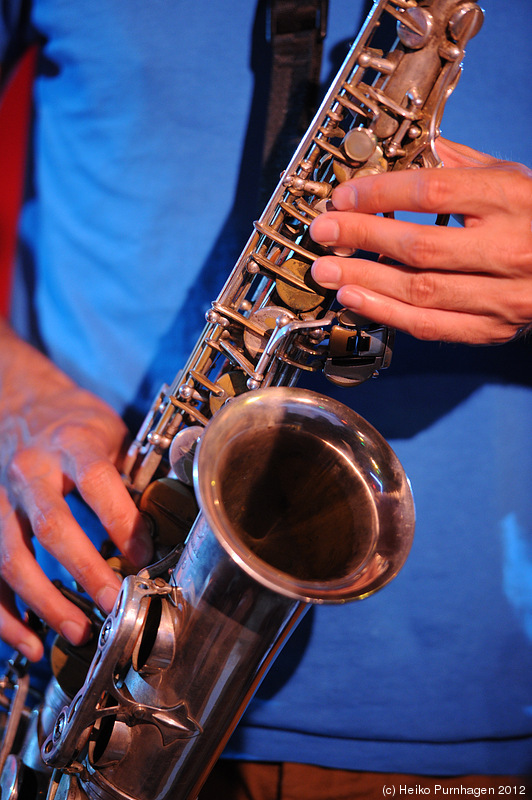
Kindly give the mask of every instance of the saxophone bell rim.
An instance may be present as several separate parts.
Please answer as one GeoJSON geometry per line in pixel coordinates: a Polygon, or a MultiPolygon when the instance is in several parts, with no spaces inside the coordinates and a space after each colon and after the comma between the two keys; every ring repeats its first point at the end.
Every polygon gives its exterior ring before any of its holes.
{"type": "MultiPolygon", "coordinates": [[[[209,422],[200,440],[194,459],[193,480],[200,507],[209,527],[224,550],[248,575],[270,590],[306,603],[337,604],[369,596],[392,580],[401,569],[410,551],[415,525],[415,508],[409,480],[392,448],[373,426],[354,411],[335,399],[304,389],[277,386],[252,391],[230,399],[209,422]],[[249,448],[250,437],[257,438],[265,431],[291,430],[303,433],[310,428],[316,429],[318,438],[323,437],[324,447],[336,450],[362,485],[372,507],[372,529],[357,556],[342,573],[324,578],[320,577],[307,579],[285,570],[259,556],[243,539],[230,514],[226,511],[223,493],[223,472],[227,467],[227,451],[238,447],[239,441],[245,435],[247,442],[242,454],[249,448]]],[[[338,530],[323,530],[323,536],[337,537],[343,533],[338,530]]],[[[262,453],[257,452],[254,460],[257,467],[263,462],[262,453]]],[[[241,477],[232,474],[233,482],[241,477]]]]}

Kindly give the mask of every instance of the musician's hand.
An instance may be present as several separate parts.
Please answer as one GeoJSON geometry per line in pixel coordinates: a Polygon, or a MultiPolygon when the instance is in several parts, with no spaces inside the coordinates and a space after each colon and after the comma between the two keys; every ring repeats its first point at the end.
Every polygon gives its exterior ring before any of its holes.
{"type": "Polygon", "coordinates": [[[111,609],[120,586],[120,582],[74,519],[63,496],[75,487],[98,516],[115,544],[138,566],[145,564],[151,553],[149,536],[116,467],[126,433],[123,423],[106,404],[77,386],[42,355],[12,334],[4,323],[0,324],[0,637],[35,661],[42,656],[42,644],[20,617],[13,596],[18,595],[40,617],[74,644],[82,644],[89,632],[88,620],[81,610],[68,601],[50,581],[35,561],[31,540],[33,534],[85,589],[106,613],[111,609]]]}
{"type": "Polygon", "coordinates": [[[322,244],[377,252],[398,265],[373,262],[365,259],[327,256],[318,259],[312,267],[313,278],[323,286],[337,290],[338,302],[365,317],[405,331],[420,339],[457,341],[474,344],[492,344],[506,342],[532,322],[532,172],[523,165],[501,161],[461,145],[438,139],[438,152],[446,166],[442,168],[400,171],[346,181],[333,192],[332,201],[337,210],[323,214],[311,224],[311,238],[322,244]],[[424,225],[375,215],[398,210],[428,213],[432,222],[436,213],[448,213],[463,217],[464,228],[424,225]]]}

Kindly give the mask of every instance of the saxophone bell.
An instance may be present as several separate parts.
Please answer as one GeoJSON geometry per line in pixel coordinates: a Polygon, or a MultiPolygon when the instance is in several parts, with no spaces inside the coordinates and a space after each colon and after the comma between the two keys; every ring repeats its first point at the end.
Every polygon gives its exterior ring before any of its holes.
{"type": "Polygon", "coordinates": [[[402,566],[410,548],[414,525],[414,506],[409,483],[402,466],[386,441],[367,421],[337,400],[302,389],[274,387],[235,397],[209,423],[199,445],[194,468],[195,488],[203,514],[222,547],[249,575],[263,585],[292,598],[307,602],[340,602],[371,594],[394,577],[402,566]]]}

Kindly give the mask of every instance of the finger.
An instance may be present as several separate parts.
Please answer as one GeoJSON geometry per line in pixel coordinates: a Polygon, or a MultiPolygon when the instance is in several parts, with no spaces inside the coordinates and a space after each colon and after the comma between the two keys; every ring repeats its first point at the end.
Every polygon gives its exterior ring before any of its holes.
{"type": "Polygon", "coordinates": [[[12,589],[0,578],[0,638],[31,661],[37,661],[42,658],[44,651],[43,645],[39,637],[23,622],[16,606],[12,589]]]}
{"type": "MultiPolygon", "coordinates": [[[[60,481],[57,475],[45,469],[43,461],[38,461],[30,449],[16,455],[13,459],[9,470],[10,486],[18,508],[24,513],[34,534],[46,550],[60,562],[106,613],[112,608],[120,587],[120,582],[114,571],[110,568],[73,517],[71,512],[57,485],[60,481]]],[[[17,591],[10,580],[10,585],[17,591]]]]}
{"type": "Polygon", "coordinates": [[[497,344],[509,341],[515,334],[515,328],[506,324],[495,324],[487,317],[454,311],[427,309],[422,309],[356,286],[344,286],[338,292],[337,296],[340,303],[344,306],[363,316],[390,327],[399,329],[421,340],[460,342],[472,344],[497,344]]]}
{"type": "Polygon", "coordinates": [[[149,530],[125,486],[115,465],[104,455],[87,451],[85,446],[76,448],[73,444],[65,458],[65,469],[79,490],[83,498],[96,514],[118,548],[139,568],[145,566],[152,557],[153,545],[149,530]]]}
{"type": "Polygon", "coordinates": [[[503,191],[505,178],[503,171],[497,166],[489,170],[484,167],[473,168],[437,169],[430,168],[400,171],[361,177],[343,183],[334,190],[332,197],[333,204],[338,211],[355,210],[367,213],[388,213],[401,210],[418,213],[439,214],[461,214],[477,217],[481,217],[508,206],[512,201],[510,181],[507,187],[508,191],[503,191]],[[502,185],[493,190],[495,179],[502,185]]]}
{"type": "Polygon", "coordinates": [[[500,260],[494,257],[500,252],[497,248],[490,248],[491,240],[476,236],[469,230],[411,223],[406,221],[386,218],[363,213],[328,212],[316,218],[310,226],[310,233],[315,242],[328,246],[354,248],[381,254],[393,260],[418,269],[463,271],[468,272],[498,272],[501,268],[500,260]]]}
{"type": "MultiPolygon", "coordinates": [[[[11,507],[4,492],[0,492],[1,539],[0,574],[10,590],[21,598],[27,606],[56,631],[76,645],[85,642],[90,632],[90,623],[82,611],[67,600],[48,578],[36,561],[33,553],[28,544],[20,517],[11,507]]],[[[21,622],[10,593],[4,590],[4,597],[7,603],[3,624],[2,637],[19,650],[17,638],[25,630],[24,640],[34,652],[38,651],[38,638],[21,622]]]]}
{"type": "Polygon", "coordinates": [[[312,267],[312,276],[317,283],[327,289],[338,290],[344,285],[355,285],[417,307],[457,311],[490,317],[496,322],[512,321],[516,328],[528,323],[532,312],[532,301],[527,299],[530,291],[526,280],[506,279],[483,275],[469,275],[412,269],[401,265],[393,265],[356,258],[351,259],[326,256],[317,260],[312,267]]]}

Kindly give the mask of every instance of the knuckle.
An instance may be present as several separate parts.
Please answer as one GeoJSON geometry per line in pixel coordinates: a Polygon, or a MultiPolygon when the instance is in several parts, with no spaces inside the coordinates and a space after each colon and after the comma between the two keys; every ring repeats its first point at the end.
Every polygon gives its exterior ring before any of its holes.
{"type": "Polygon", "coordinates": [[[115,468],[110,462],[99,459],[90,461],[79,466],[77,472],[77,481],[79,486],[82,490],[88,487],[92,493],[97,493],[108,488],[109,481],[111,477],[111,473],[115,468]]]}
{"type": "Polygon", "coordinates": [[[436,292],[436,280],[433,274],[425,272],[421,272],[412,274],[410,279],[409,292],[409,302],[416,306],[423,307],[430,307],[434,304],[434,300],[436,292]]]}
{"type": "Polygon", "coordinates": [[[418,174],[419,178],[416,184],[416,200],[420,211],[432,213],[437,213],[440,208],[445,202],[448,191],[445,183],[437,170],[420,170],[418,174]]]}
{"type": "Polygon", "coordinates": [[[51,435],[51,440],[53,448],[60,452],[66,452],[72,447],[72,443],[77,441],[80,436],[80,424],[76,421],[62,420],[61,424],[56,426],[51,435]]]}
{"type": "Polygon", "coordinates": [[[51,506],[45,509],[40,509],[31,520],[32,528],[33,532],[36,537],[47,549],[54,550],[57,542],[61,536],[67,522],[66,515],[64,511],[56,506],[51,506]]]}
{"type": "Polygon", "coordinates": [[[532,273],[532,233],[528,232],[519,246],[514,240],[512,247],[512,242],[508,243],[505,249],[505,253],[507,261],[513,274],[528,276],[532,273]]]}
{"type": "Polygon", "coordinates": [[[508,280],[506,290],[500,293],[497,305],[493,309],[494,324],[501,332],[502,340],[507,341],[529,325],[532,320],[532,293],[528,285],[528,280],[519,281],[508,280]]]}
{"type": "Polygon", "coordinates": [[[499,167],[499,172],[501,187],[506,203],[521,209],[530,209],[532,206],[532,170],[524,165],[513,162],[502,162],[499,167]]]}
{"type": "Polygon", "coordinates": [[[122,510],[114,507],[111,517],[107,521],[107,527],[110,532],[118,533],[122,531],[131,530],[132,526],[131,514],[126,509],[122,510]]]}
{"type": "Polygon", "coordinates": [[[76,581],[90,593],[94,588],[99,585],[102,579],[102,572],[101,565],[96,566],[87,560],[76,563],[71,569],[72,574],[76,581]]]}
{"type": "Polygon", "coordinates": [[[418,339],[426,341],[445,340],[445,335],[438,328],[430,313],[420,313],[416,319],[413,327],[412,334],[418,339]]]}
{"type": "Polygon", "coordinates": [[[8,483],[18,485],[26,482],[29,474],[34,463],[35,459],[34,453],[29,449],[21,449],[13,454],[5,469],[5,477],[8,483]]]}
{"type": "Polygon", "coordinates": [[[436,256],[436,250],[434,240],[427,229],[413,233],[404,238],[403,244],[404,250],[404,260],[410,265],[417,268],[430,268],[435,264],[436,256]]]}
{"type": "Polygon", "coordinates": [[[479,189],[484,189],[483,196],[487,198],[495,211],[510,211],[520,216],[524,213],[529,214],[532,207],[532,170],[521,164],[512,162],[503,161],[496,164],[493,168],[481,170],[479,176],[479,189]]]}

